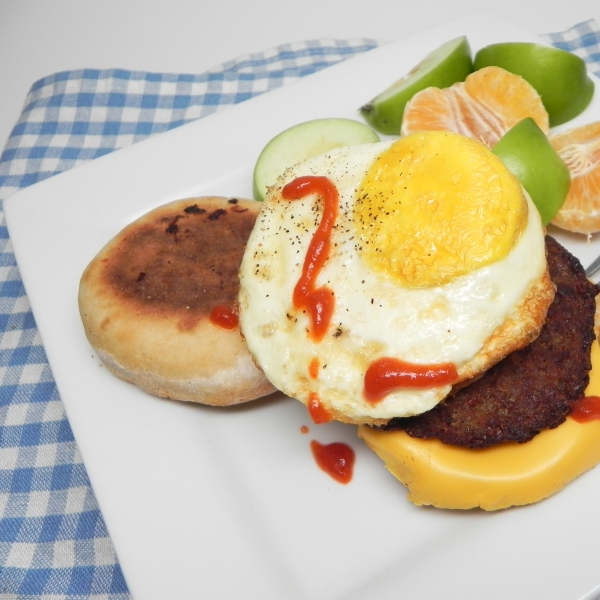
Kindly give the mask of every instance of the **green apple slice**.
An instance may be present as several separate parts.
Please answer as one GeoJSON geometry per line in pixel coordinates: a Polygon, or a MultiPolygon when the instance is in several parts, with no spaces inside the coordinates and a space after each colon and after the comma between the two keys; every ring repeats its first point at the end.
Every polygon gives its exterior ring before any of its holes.
{"type": "Polygon", "coordinates": [[[253,175],[253,193],[256,200],[264,200],[268,187],[273,185],[285,169],[305,160],[339,147],[380,141],[378,134],[365,124],[351,119],[337,118],[326,118],[308,121],[298,124],[283,131],[269,141],[260,154],[256,163],[253,175]]]}
{"type": "Polygon", "coordinates": [[[549,115],[551,126],[556,126],[571,120],[582,112],[591,101],[594,91],[594,83],[588,75],[585,60],[565,50],[540,44],[520,42],[494,44],[484,47],[476,53],[474,61],[475,70],[492,65],[501,67],[526,79],[538,92],[549,115]]]}
{"type": "Polygon", "coordinates": [[[370,125],[382,133],[394,135],[399,135],[405,105],[416,93],[428,87],[446,88],[459,81],[463,81],[473,71],[470,47],[466,36],[461,36],[445,43],[429,54],[404,77],[379,94],[360,109],[361,114],[370,125]]]}
{"type": "Polygon", "coordinates": [[[510,171],[518,178],[524,188],[528,192],[539,211],[544,225],[548,224],[558,212],[565,200],[570,186],[570,172],[565,164],[551,144],[548,139],[532,118],[526,118],[515,125],[499,140],[492,150],[505,164],[510,171]]]}

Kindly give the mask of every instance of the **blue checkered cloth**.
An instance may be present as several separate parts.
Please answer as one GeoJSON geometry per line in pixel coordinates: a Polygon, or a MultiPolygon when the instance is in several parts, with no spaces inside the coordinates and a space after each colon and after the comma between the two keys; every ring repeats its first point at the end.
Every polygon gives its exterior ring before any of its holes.
{"type": "MultiPolygon", "coordinates": [[[[62,405],[21,280],[2,211],[0,231],[0,598],[10,600],[38,598],[67,599],[124,600],[130,596],[62,405]]],[[[288,44],[260,53],[243,56],[199,75],[85,69],[54,74],[35,82],[26,98],[22,115],[12,132],[0,159],[0,202],[18,190],[104,154],[256,96],[381,44],[373,39],[325,40],[288,44]]],[[[578,53],[600,76],[600,29],[592,20],[577,25],[567,31],[544,36],[552,44],[578,53]]]]}

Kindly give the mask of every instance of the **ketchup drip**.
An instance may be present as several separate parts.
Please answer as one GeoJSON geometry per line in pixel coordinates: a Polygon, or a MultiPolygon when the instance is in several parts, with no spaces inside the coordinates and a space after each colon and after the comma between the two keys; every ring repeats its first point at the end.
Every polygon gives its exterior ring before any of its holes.
{"type": "Polygon", "coordinates": [[[595,419],[600,419],[600,397],[596,396],[587,396],[573,404],[573,409],[570,415],[574,420],[580,423],[595,419]]]}
{"type": "Polygon", "coordinates": [[[321,424],[326,423],[332,420],[332,415],[325,409],[316,393],[311,392],[309,396],[308,405],[307,404],[308,411],[312,419],[315,424],[321,424]]]}
{"type": "Polygon", "coordinates": [[[319,374],[320,367],[320,363],[319,358],[316,357],[312,358],[309,364],[308,373],[309,371],[309,377],[312,379],[317,379],[319,374]]]}
{"type": "Polygon", "coordinates": [[[322,217],[316,231],[311,240],[305,258],[301,276],[294,289],[293,296],[293,304],[296,309],[308,311],[311,325],[309,331],[309,337],[316,342],[321,342],[329,326],[333,313],[335,303],[334,292],[325,286],[316,288],[316,280],[329,254],[331,243],[331,232],[337,218],[338,202],[338,192],[335,186],[328,178],[321,176],[302,176],[285,185],[282,191],[283,198],[291,201],[300,199],[310,194],[318,194],[322,198],[324,205],[322,217]]]}
{"type": "Polygon", "coordinates": [[[421,389],[451,384],[457,379],[457,373],[456,366],[452,363],[446,363],[435,365],[422,365],[409,363],[396,358],[384,357],[373,362],[368,368],[364,378],[364,396],[367,401],[373,404],[380,402],[388,394],[403,388],[417,388],[421,389]]]}
{"type": "Polygon", "coordinates": [[[310,446],[317,465],[334,479],[340,483],[345,484],[349,483],[352,479],[355,460],[355,454],[352,448],[346,444],[339,442],[324,445],[312,439],[310,446]]]}
{"type": "Polygon", "coordinates": [[[239,320],[236,312],[228,307],[223,305],[218,305],[214,307],[209,316],[210,322],[226,330],[233,330],[238,326],[239,320]]]}

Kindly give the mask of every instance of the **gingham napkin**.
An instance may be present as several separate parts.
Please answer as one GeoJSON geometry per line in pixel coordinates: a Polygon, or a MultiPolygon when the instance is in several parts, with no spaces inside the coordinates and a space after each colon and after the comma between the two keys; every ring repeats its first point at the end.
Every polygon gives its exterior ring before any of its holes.
{"type": "MultiPolygon", "coordinates": [[[[41,598],[66,599],[124,600],[130,596],[61,403],[20,277],[2,211],[0,225],[0,489],[0,599],[9,600],[41,598]]],[[[282,45],[262,53],[246,55],[199,75],[165,74],[119,70],[82,70],[57,73],[35,82],[26,98],[22,115],[13,130],[0,160],[0,201],[21,188],[162,131],[168,130],[275,88],[384,43],[368,39],[349,40],[322,40],[282,45]]],[[[552,44],[578,53],[600,76],[600,27],[590,20],[564,32],[543,36],[552,44]]]]}

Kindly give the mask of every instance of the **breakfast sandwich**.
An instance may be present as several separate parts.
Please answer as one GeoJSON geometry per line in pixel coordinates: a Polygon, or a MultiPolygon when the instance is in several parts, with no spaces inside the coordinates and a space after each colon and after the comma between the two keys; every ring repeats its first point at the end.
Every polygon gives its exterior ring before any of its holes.
{"type": "Polygon", "coordinates": [[[250,237],[240,271],[239,322],[251,353],[275,387],[304,403],[316,424],[334,419],[358,425],[359,435],[408,489],[413,503],[445,508],[494,510],[542,500],[600,461],[600,419],[577,422],[572,416],[594,414],[593,397],[587,405],[583,395],[600,394],[600,372],[595,387],[589,385],[592,354],[600,370],[600,352],[595,340],[597,286],[588,281],[579,262],[546,233],[535,205],[504,163],[477,141],[449,132],[425,132],[386,142],[339,149],[290,167],[270,189],[250,237]]]}
{"type": "Polygon", "coordinates": [[[126,227],[109,242],[88,265],[80,281],[79,296],[80,313],[88,340],[104,364],[112,373],[154,395],[172,399],[224,406],[251,400],[273,392],[274,388],[255,364],[240,334],[236,306],[239,285],[237,274],[249,234],[253,227],[260,204],[252,200],[218,197],[199,197],[171,202],[149,212],[126,227]]]}

